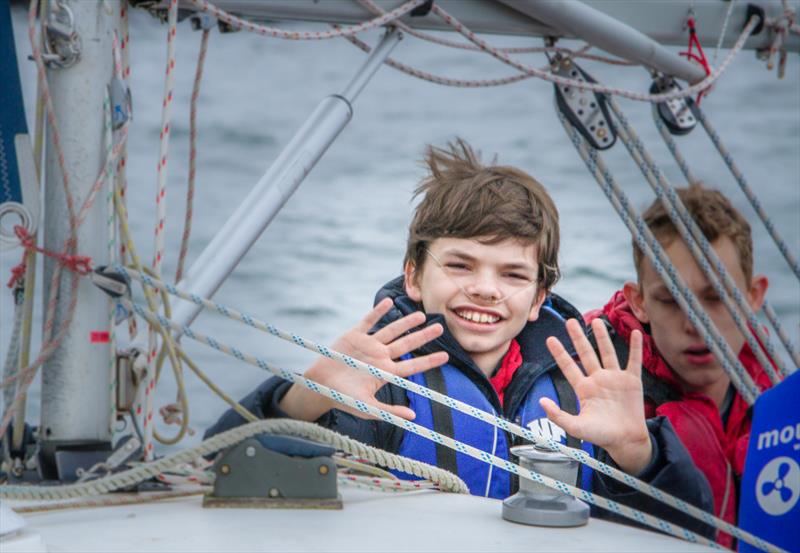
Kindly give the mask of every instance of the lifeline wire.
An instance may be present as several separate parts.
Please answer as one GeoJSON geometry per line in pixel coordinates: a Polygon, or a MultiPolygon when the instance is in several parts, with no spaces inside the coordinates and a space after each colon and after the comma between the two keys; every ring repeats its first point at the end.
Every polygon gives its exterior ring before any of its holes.
{"type": "Polygon", "coordinates": [[[647,484],[619,470],[598,461],[582,450],[571,448],[549,438],[544,438],[521,426],[398,376],[387,372],[294,334],[283,331],[269,324],[236,310],[198,296],[181,291],[173,286],[153,279],[145,275],[120,267],[115,267],[131,277],[145,284],[194,303],[204,308],[211,309],[222,315],[282,339],[329,358],[343,363],[350,367],[452,408],[532,442],[560,452],[607,475],[624,483],[645,494],[684,512],[710,525],[733,535],[741,530],[679,499],[647,484]]]}
{"type": "MultiPolygon", "coordinates": [[[[149,312],[126,298],[119,298],[122,303],[152,324],[163,326],[219,351],[230,355],[241,361],[258,367],[354,409],[366,415],[374,417],[494,466],[610,511],[639,523],[691,542],[719,548],[716,543],[693,532],[638,510],[529,470],[516,464],[431,430],[308,379],[301,375],[273,365],[262,359],[245,353],[185,326],[179,325],[156,313],[149,312]]],[[[737,527],[724,523],[732,535],[766,551],[782,551],[781,549],[737,527]]],[[[703,511],[701,520],[716,519],[703,511]]],[[[683,512],[689,513],[684,507],[683,512]]]]}
{"type": "MultiPolygon", "coordinates": [[[[742,318],[740,312],[732,302],[726,286],[742,310],[748,317],[748,321],[753,328],[759,328],[759,323],[736,284],[675,191],[646,149],[642,141],[631,126],[615,100],[611,96],[609,106],[617,120],[615,127],[621,140],[640,169],[667,213],[673,224],[717,294],[722,300],[729,311],[735,323],[773,384],[777,384],[781,380],[770,361],[763,352],[762,347],[754,337],[753,332],[742,318]],[[718,277],[714,269],[720,273],[718,277]]],[[[776,356],[776,363],[783,367],[782,359],[776,356]]],[[[769,349],[774,355],[774,347],[769,349]]]]}
{"type": "MultiPolygon", "coordinates": [[[[682,218],[690,228],[695,238],[700,242],[700,246],[724,281],[728,289],[732,291],[733,297],[740,309],[744,312],[750,326],[756,333],[760,342],[764,345],[770,358],[775,361],[783,377],[794,371],[787,368],[775,349],[768,334],[762,330],[762,326],[742,296],[738,288],[732,280],[729,273],[708,243],[708,241],[692,218],[682,214],[682,218]]],[[[684,174],[690,185],[696,182],[691,174],[685,159],[679,150],[675,141],[672,137],[658,114],[657,108],[654,104],[652,112],[655,123],[666,145],[684,174]]],[[[776,318],[770,317],[774,314],[765,297],[763,308],[780,339],[796,366],[800,366],[800,356],[789,338],[776,318]]],[[[771,367],[770,363],[765,365],[762,359],[762,366],[771,367]]],[[[707,269],[701,265],[704,271],[707,269]]],[[[747,337],[748,333],[742,333],[747,337]]],[[[750,344],[752,350],[754,345],[750,344]]]]}
{"type": "Polygon", "coordinates": [[[728,360],[732,357],[740,365],[739,361],[733,356],[727,343],[709,324],[708,318],[694,295],[674,268],[659,243],[641,217],[630,204],[628,198],[618,186],[595,149],[588,146],[582,136],[567,120],[560,110],[556,109],[559,118],[573,144],[624,223],[629,229],[637,244],[652,263],[657,273],[668,286],[670,293],[687,315],[691,324],[698,330],[707,346],[721,362],[722,366],[741,395],[750,406],[754,403],[759,391],[746,371],[742,368],[734,368],[728,360]],[[722,354],[726,347],[728,354],[722,354]]]}

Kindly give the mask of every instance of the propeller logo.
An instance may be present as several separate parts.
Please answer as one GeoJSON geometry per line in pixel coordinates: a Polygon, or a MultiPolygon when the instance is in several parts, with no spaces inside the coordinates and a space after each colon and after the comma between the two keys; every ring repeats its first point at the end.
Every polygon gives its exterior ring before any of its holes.
{"type": "Polygon", "coordinates": [[[764,466],[757,479],[756,486],[756,497],[759,505],[767,513],[774,516],[783,515],[794,507],[800,497],[800,467],[793,458],[782,456],[774,459],[764,466]]]}

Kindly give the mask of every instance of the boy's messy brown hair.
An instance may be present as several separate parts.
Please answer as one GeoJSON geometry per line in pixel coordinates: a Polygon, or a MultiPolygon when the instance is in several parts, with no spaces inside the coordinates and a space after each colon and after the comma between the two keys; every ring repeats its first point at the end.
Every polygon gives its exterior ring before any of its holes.
{"type": "Polygon", "coordinates": [[[548,291],[560,277],[558,265],[559,233],[558,212],[551,198],[543,186],[528,174],[514,167],[494,165],[484,166],[476,153],[463,139],[457,139],[444,149],[429,146],[423,159],[430,172],[415,190],[415,197],[422,195],[423,199],[416,208],[410,225],[405,260],[421,271],[424,264],[426,248],[436,239],[445,237],[473,239],[479,238],[482,243],[495,244],[507,239],[515,240],[525,245],[536,245],[540,289],[548,291]]]}
{"type": "MultiPolygon", "coordinates": [[[[700,184],[695,184],[689,187],[676,189],[677,194],[707,239],[712,243],[722,237],[728,237],[733,243],[738,254],[741,267],[747,283],[751,282],[753,271],[753,245],[750,225],[741,214],[720,191],[708,188],[700,184]]],[[[679,236],[678,232],[661,202],[657,199],[644,212],[643,219],[661,245],[666,248],[679,236]]],[[[641,283],[643,257],[643,253],[633,240],[633,256],[638,278],[641,283]]]]}

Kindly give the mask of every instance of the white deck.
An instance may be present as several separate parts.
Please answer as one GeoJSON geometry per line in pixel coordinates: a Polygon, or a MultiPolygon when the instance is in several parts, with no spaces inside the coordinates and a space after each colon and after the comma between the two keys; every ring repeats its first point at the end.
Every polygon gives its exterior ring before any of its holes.
{"type": "Polygon", "coordinates": [[[649,552],[706,551],[710,549],[651,532],[593,519],[585,527],[562,529],[522,526],[501,519],[501,501],[428,491],[391,494],[343,488],[344,509],[339,511],[252,509],[204,509],[198,496],[142,505],[81,509],[25,515],[27,526],[23,533],[0,542],[2,553],[29,551],[54,551],[328,551],[452,551],[461,553],[472,551],[613,551],[649,552]]]}

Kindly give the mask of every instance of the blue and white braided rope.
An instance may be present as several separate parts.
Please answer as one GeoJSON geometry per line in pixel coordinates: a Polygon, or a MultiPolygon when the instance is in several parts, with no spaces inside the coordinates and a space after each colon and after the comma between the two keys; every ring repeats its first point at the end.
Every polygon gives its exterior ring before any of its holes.
{"type": "MultiPolygon", "coordinates": [[[[639,523],[688,541],[718,548],[716,543],[688,530],[643,512],[527,469],[519,465],[453,439],[308,379],[298,373],[272,365],[264,359],[247,354],[236,348],[220,342],[190,328],[176,324],[161,315],[150,312],[138,305],[123,298],[124,305],[152,324],[176,331],[191,339],[290,381],[358,411],[363,414],[391,424],[496,467],[610,511],[639,523]]],[[[753,544],[768,551],[780,551],[780,550],[752,535],[753,544]]]]}
{"type": "MultiPolygon", "coordinates": [[[[738,529],[734,526],[698,508],[643,482],[620,470],[598,461],[581,449],[571,448],[551,439],[543,437],[519,425],[393,374],[387,372],[293,333],[284,331],[270,324],[213,301],[180,290],[174,286],[136,271],[119,266],[115,268],[148,286],[192,302],[201,307],[213,310],[226,317],[243,322],[249,326],[334,360],[341,362],[350,367],[442,404],[511,433],[531,442],[560,452],[631,487],[727,533],[735,533],[738,529]]],[[[209,338],[209,345],[217,350],[219,345],[213,338],[209,338]]],[[[241,352],[237,350],[230,353],[241,360],[237,355],[241,352]]]]}

